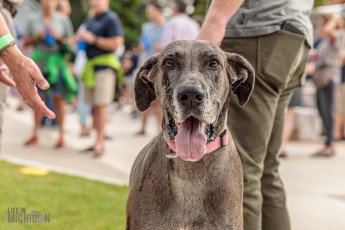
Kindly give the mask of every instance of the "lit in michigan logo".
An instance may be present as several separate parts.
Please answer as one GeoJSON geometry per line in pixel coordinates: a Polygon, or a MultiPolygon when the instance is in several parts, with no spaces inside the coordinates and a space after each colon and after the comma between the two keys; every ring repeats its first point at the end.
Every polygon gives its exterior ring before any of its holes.
{"type": "Polygon", "coordinates": [[[50,214],[42,214],[41,212],[33,210],[30,212],[28,214],[26,208],[23,208],[15,207],[13,208],[8,208],[8,223],[50,223],[50,214]]]}

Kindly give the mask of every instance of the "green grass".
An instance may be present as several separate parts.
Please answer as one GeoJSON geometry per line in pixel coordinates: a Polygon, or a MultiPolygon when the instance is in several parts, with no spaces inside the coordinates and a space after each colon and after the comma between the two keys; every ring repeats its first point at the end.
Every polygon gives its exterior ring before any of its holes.
{"type": "Polygon", "coordinates": [[[44,176],[32,176],[20,174],[20,170],[23,166],[14,165],[0,160],[0,230],[43,229],[57,229],[62,230],[66,229],[85,230],[104,230],[108,229],[115,230],[125,229],[125,206],[128,192],[128,188],[85,179],[51,172],[44,176]],[[34,210],[42,213],[50,215],[50,223],[8,223],[8,209],[13,207],[26,208],[26,213],[30,213],[34,210]]]}

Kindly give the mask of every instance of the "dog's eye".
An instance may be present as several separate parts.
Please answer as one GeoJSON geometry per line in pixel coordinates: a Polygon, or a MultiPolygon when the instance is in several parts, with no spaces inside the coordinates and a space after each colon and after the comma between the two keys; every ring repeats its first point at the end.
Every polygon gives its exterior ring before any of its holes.
{"type": "Polygon", "coordinates": [[[211,60],[209,64],[209,67],[215,68],[219,66],[220,65],[218,61],[216,60],[211,60]]]}
{"type": "Polygon", "coordinates": [[[166,60],[163,65],[168,68],[173,68],[174,66],[174,62],[170,60],[166,60]]]}

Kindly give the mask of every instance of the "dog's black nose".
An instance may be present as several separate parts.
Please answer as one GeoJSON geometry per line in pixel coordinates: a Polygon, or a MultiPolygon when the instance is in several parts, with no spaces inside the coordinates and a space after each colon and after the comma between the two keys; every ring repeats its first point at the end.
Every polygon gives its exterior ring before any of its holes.
{"type": "Polygon", "coordinates": [[[205,98],[205,95],[201,87],[197,85],[187,84],[189,85],[184,85],[179,89],[177,97],[179,102],[184,105],[188,105],[199,104],[203,102],[205,98]]]}

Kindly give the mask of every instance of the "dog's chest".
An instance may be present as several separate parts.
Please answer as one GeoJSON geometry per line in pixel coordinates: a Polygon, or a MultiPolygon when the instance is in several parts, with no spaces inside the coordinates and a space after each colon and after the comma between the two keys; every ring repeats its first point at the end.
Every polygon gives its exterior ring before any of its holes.
{"type": "Polygon", "coordinates": [[[205,187],[205,180],[204,178],[200,178],[192,180],[187,179],[179,177],[180,176],[172,176],[171,181],[172,179],[172,188],[178,202],[179,201],[183,201],[190,200],[190,202],[194,202],[203,198],[204,196],[203,191],[204,193],[205,187]]]}
{"type": "Polygon", "coordinates": [[[198,218],[204,212],[204,208],[203,203],[205,196],[205,180],[202,178],[191,180],[185,179],[178,176],[172,176],[171,180],[172,184],[172,191],[174,194],[175,199],[173,207],[173,211],[179,214],[179,216],[181,223],[186,222],[190,222],[187,220],[194,220],[198,218]]]}

